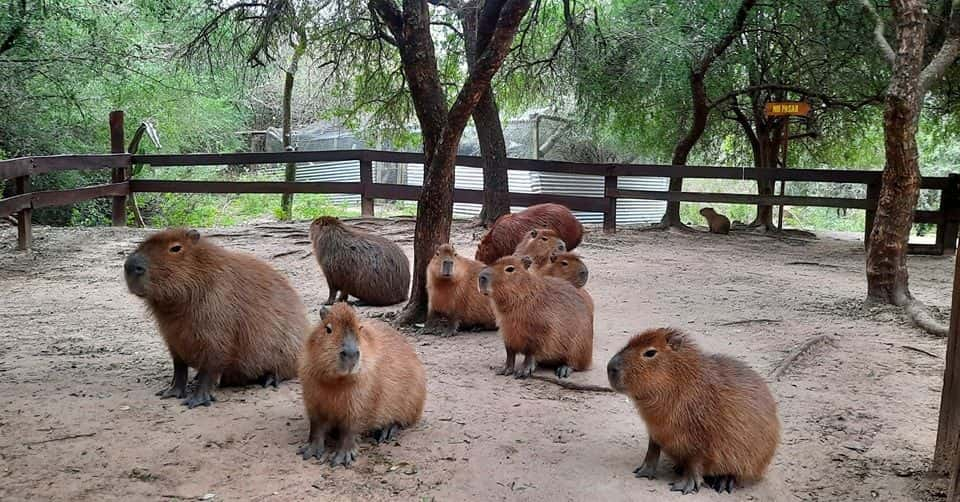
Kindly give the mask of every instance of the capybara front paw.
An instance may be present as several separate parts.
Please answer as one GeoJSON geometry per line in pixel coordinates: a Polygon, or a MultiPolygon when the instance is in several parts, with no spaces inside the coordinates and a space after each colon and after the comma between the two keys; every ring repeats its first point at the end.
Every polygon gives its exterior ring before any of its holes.
{"type": "Polygon", "coordinates": [[[693,476],[688,476],[680,480],[670,483],[671,487],[670,491],[678,491],[685,495],[698,492],[700,485],[700,480],[693,476]]]}
{"type": "Polygon", "coordinates": [[[315,458],[322,461],[324,452],[324,445],[321,443],[316,441],[305,444],[298,449],[298,453],[302,458],[303,460],[307,460],[311,458],[315,458]]]}
{"type": "Polygon", "coordinates": [[[187,393],[184,388],[175,386],[171,386],[171,387],[158,391],[155,395],[160,397],[162,399],[174,398],[181,399],[185,398],[187,393]]]}
{"type": "Polygon", "coordinates": [[[519,370],[515,371],[514,376],[517,379],[523,379],[528,377],[533,374],[536,367],[537,366],[533,365],[523,364],[519,370]]]}
{"type": "Polygon", "coordinates": [[[265,375],[262,383],[263,389],[271,386],[275,389],[277,389],[280,381],[280,378],[275,374],[270,373],[270,374],[265,375]]]}
{"type": "Polygon", "coordinates": [[[400,429],[399,424],[391,424],[383,428],[375,430],[373,434],[373,437],[376,443],[382,443],[391,440],[396,434],[400,429]]]}
{"type": "Polygon", "coordinates": [[[198,391],[191,394],[181,402],[190,409],[200,406],[209,406],[217,400],[211,393],[198,391]]]}
{"type": "Polygon", "coordinates": [[[726,492],[731,494],[735,486],[735,477],[731,475],[721,475],[717,476],[704,476],[704,484],[720,493],[726,492]]]}
{"type": "Polygon", "coordinates": [[[510,375],[514,373],[514,365],[506,364],[505,365],[498,369],[496,372],[497,375],[506,375],[504,376],[510,375]]]}
{"type": "Polygon", "coordinates": [[[653,464],[646,464],[646,463],[633,470],[635,477],[640,478],[655,479],[657,467],[655,463],[653,464]]]}
{"type": "Polygon", "coordinates": [[[358,452],[356,447],[349,449],[344,449],[336,451],[330,458],[330,464],[332,468],[342,464],[345,467],[349,467],[356,459],[358,452]]]}
{"type": "Polygon", "coordinates": [[[558,378],[568,378],[573,370],[569,366],[565,365],[561,365],[555,369],[555,373],[558,378]]]}

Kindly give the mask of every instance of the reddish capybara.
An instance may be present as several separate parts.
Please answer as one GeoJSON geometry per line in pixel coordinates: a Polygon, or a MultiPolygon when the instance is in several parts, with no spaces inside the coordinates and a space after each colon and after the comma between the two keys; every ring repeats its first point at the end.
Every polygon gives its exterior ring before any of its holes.
{"type": "Polygon", "coordinates": [[[500,257],[512,254],[529,231],[538,228],[547,228],[557,231],[565,243],[566,250],[572,250],[581,243],[583,232],[583,226],[567,208],[561,205],[549,203],[532,206],[518,213],[504,215],[498,218],[481,240],[476,253],[475,259],[489,265],[496,261],[500,257]]]}
{"type": "Polygon", "coordinates": [[[549,260],[551,255],[566,251],[566,246],[564,242],[556,231],[549,229],[532,229],[517,246],[513,254],[522,257],[526,256],[533,259],[533,264],[538,267],[545,265],[549,260]]]}
{"type": "Polygon", "coordinates": [[[702,208],[699,212],[708,222],[709,231],[712,233],[723,234],[728,234],[731,227],[731,221],[725,216],[716,212],[713,208],[702,208]]]}
{"type": "Polygon", "coordinates": [[[480,293],[477,286],[477,277],[484,264],[459,255],[452,244],[443,244],[428,264],[427,275],[428,307],[427,321],[429,325],[439,317],[447,319],[447,329],[442,334],[446,336],[453,335],[460,327],[472,327],[486,329],[496,329],[496,322],[489,299],[480,293]]]}
{"type": "Polygon", "coordinates": [[[383,237],[371,234],[345,225],[336,217],[323,216],[313,220],[310,229],[310,237],[316,259],[326,279],[330,292],[326,304],[330,305],[337,301],[346,301],[350,295],[370,306],[388,306],[407,300],[410,284],[410,268],[408,258],[397,244],[383,237]]]}
{"type": "Polygon", "coordinates": [[[647,427],[649,439],[647,452],[642,465],[634,471],[637,477],[654,478],[661,449],[674,459],[683,472],[683,479],[672,484],[671,491],[696,492],[703,481],[716,490],[730,492],[738,481],[760,479],[774,456],[779,440],[780,427],[776,404],[763,378],[744,364],[727,356],[702,353],[691,339],[677,330],[661,328],[644,331],[631,339],[625,348],[611,359],[607,368],[610,385],[616,391],[627,395],[634,403],[647,427]]]}
{"type": "Polygon", "coordinates": [[[183,403],[191,408],[216,401],[211,390],[217,385],[241,385],[258,381],[267,386],[296,376],[298,355],[309,329],[305,308],[299,295],[282,275],[257,257],[227,250],[202,237],[196,230],[170,229],[151,235],[125,260],[124,269],[128,289],[137,296],[143,298],[156,321],[173,360],[174,376],[170,387],[157,394],[163,398],[185,398],[183,403]],[[197,387],[187,396],[188,366],[197,369],[197,387]]]}
{"type": "Polygon", "coordinates": [[[588,280],[589,274],[588,269],[580,256],[575,253],[569,252],[552,253],[548,261],[541,265],[534,267],[534,271],[543,276],[555,277],[566,280],[578,288],[583,288],[588,280]]]}
{"type": "Polygon", "coordinates": [[[481,292],[490,297],[506,351],[506,363],[498,373],[523,378],[532,374],[538,363],[553,366],[558,377],[566,378],[572,370],[581,371],[588,369],[592,363],[593,323],[592,311],[576,288],[566,281],[552,277],[542,277],[530,272],[519,257],[509,256],[498,259],[494,265],[484,268],[478,276],[478,286],[481,292]],[[515,371],[515,361],[517,353],[525,355],[521,368],[515,371]]]}
{"type": "Polygon", "coordinates": [[[357,457],[356,441],[358,434],[370,432],[377,442],[388,441],[399,429],[416,423],[422,415],[426,394],[425,371],[414,350],[401,334],[387,324],[374,320],[360,320],[351,306],[345,303],[338,303],[321,311],[322,320],[306,340],[301,359],[299,375],[302,383],[304,404],[310,422],[309,441],[297,451],[305,460],[314,457],[322,461],[327,456],[332,466],[340,465],[349,466],[357,457]],[[329,442],[334,442],[333,451],[324,455],[329,442]]]}

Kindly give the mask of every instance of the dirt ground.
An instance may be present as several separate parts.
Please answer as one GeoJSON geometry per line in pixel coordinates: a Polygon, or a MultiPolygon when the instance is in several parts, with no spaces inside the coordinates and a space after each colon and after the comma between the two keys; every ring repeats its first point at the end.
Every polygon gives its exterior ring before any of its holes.
{"type": "MultiPolygon", "coordinates": [[[[783,423],[782,444],[765,480],[725,496],[707,492],[684,497],[668,492],[671,468],[662,462],[660,480],[635,479],[631,472],[643,458],[647,438],[642,422],[623,395],[569,391],[542,381],[521,381],[495,375],[492,367],[503,362],[502,343],[495,332],[466,333],[450,339],[408,334],[428,371],[428,397],[423,421],[386,446],[364,445],[355,467],[334,469],[295,456],[307,434],[298,381],[285,383],[278,389],[220,389],[215,406],[192,410],[153,395],[168,383],[173,365],[141,301],[125,291],[121,261],[149,231],[132,229],[37,228],[34,251],[15,252],[15,229],[3,227],[0,234],[0,500],[299,500],[307,497],[332,500],[801,500],[935,500],[944,497],[941,483],[926,478],[935,439],[945,343],[916,331],[897,310],[864,306],[863,244],[846,237],[778,238],[742,233],[727,236],[624,230],[610,237],[592,229],[580,250],[592,271],[587,287],[597,302],[594,370],[571,376],[576,381],[605,384],[605,362],[638,330],[667,324],[691,332],[706,350],[737,356],[766,376],[801,342],[823,333],[832,339],[806,353],[772,387],[783,423]]],[[[327,289],[305,239],[306,222],[287,227],[270,224],[204,231],[226,246],[255,253],[285,273],[303,295],[314,321],[327,289]]],[[[910,257],[911,290],[943,318],[949,307],[952,257],[910,257]]],[[[412,258],[412,224],[408,219],[363,223],[400,243],[412,258]]],[[[463,254],[473,254],[478,232],[457,222],[454,241],[463,254]]],[[[369,317],[396,308],[360,309],[369,317]]]]}

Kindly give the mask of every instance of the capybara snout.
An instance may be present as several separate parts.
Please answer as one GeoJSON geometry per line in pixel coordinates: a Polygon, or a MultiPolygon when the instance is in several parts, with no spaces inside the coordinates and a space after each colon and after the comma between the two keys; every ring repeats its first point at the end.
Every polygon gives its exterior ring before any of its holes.
{"type": "Polygon", "coordinates": [[[339,365],[341,373],[346,374],[356,373],[359,369],[360,357],[360,353],[359,342],[355,332],[348,330],[344,336],[341,345],[339,365]]]}
{"type": "Polygon", "coordinates": [[[453,273],[453,269],[454,263],[453,259],[448,258],[441,261],[441,276],[447,278],[452,277],[453,273]]]}
{"type": "Polygon", "coordinates": [[[622,356],[618,353],[608,362],[607,369],[607,374],[610,385],[616,392],[623,392],[622,373],[622,356]]]}
{"type": "Polygon", "coordinates": [[[149,280],[146,276],[149,264],[148,260],[142,253],[136,252],[128,257],[124,264],[124,271],[126,283],[130,292],[137,296],[142,297],[146,295],[146,284],[149,280]]]}
{"type": "Polygon", "coordinates": [[[484,268],[478,276],[478,287],[481,293],[485,295],[489,295],[491,291],[493,273],[490,268],[484,268]]]}

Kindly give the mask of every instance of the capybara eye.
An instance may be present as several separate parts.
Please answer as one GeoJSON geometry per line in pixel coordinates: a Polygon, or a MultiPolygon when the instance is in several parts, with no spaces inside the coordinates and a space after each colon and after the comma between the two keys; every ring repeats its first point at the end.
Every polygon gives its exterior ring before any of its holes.
{"type": "Polygon", "coordinates": [[[332,334],[333,330],[332,331],[332,326],[328,324],[325,328],[326,328],[326,332],[329,334],[332,334]]]}
{"type": "Polygon", "coordinates": [[[170,248],[170,252],[173,253],[178,253],[182,250],[182,246],[180,244],[176,244],[170,248]]]}
{"type": "Polygon", "coordinates": [[[570,264],[566,261],[563,261],[561,262],[564,267],[568,266],[570,264]]]}
{"type": "Polygon", "coordinates": [[[515,268],[514,266],[507,266],[504,270],[509,273],[510,273],[514,272],[515,268]]]}
{"type": "Polygon", "coordinates": [[[650,358],[654,357],[657,353],[657,351],[653,349],[650,349],[643,353],[644,357],[650,358]]]}
{"type": "Polygon", "coordinates": [[[541,240],[546,242],[549,239],[546,237],[541,237],[541,240]]]}

